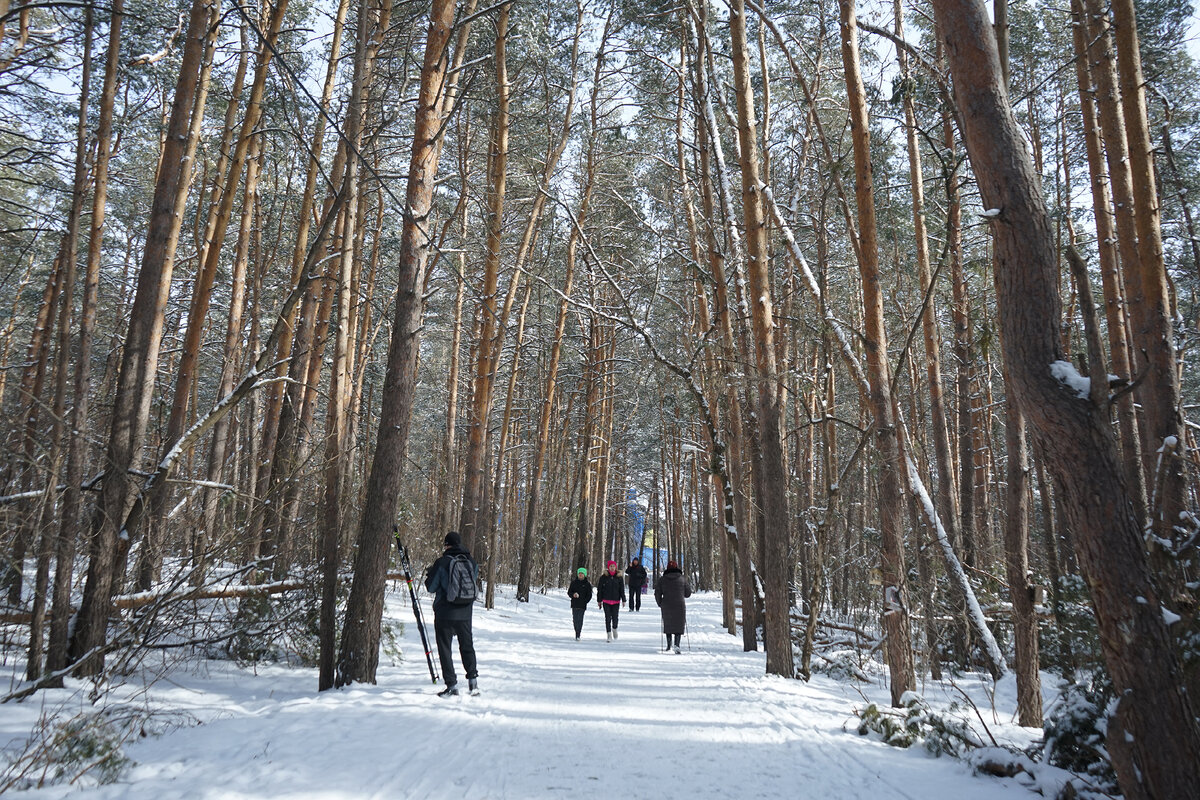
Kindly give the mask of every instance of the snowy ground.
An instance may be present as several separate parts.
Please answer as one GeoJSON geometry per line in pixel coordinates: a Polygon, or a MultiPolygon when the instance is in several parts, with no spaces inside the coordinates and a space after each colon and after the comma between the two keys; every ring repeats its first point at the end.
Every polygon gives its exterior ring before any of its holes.
{"type": "MultiPolygon", "coordinates": [[[[583,642],[574,641],[565,591],[519,605],[507,591],[492,612],[477,608],[474,621],[483,695],[442,700],[434,693],[406,596],[391,594],[387,614],[404,623],[404,662],[380,666],[377,684],[317,694],[315,670],[270,666],[249,670],[219,661],[172,674],[129,698],[128,702],[158,711],[148,728],[166,731],[125,744],[124,753],[133,763],[116,783],[99,787],[89,774],[73,786],[50,786],[13,794],[21,797],[239,800],[253,798],[343,800],[366,798],[557,798],[584,794],[641,798],[760,798],[805,797],[827,800],[918,798],[1032,798],[1015,780],[973,776],[963,761],[930,756],[919,747],[904,751],[858,735],[853,710],[870,699],[887,703],[883,685],[852,686],[819,676],[809,683],[764,676],[764,656],[741,651],[740,638],[722,632],[718,595],[697,595],[688,602],[690,637],[681,656],[661,653],[657,610],[651,598],[640,613],[622,612],[619,641],[605,643],[602,616],[593,605],[586,617],[583,642]]],[[[17,749],[41,717],[67,714],[81,696],[66,690],[42,693],[22,703],[0,706],[0,748],[17,749]]],[[[1012,726],[1011,685],[993,693],[977,679],[965,679],[992,734],[1024,743],[1032,734],[1012,726]]],[[[926,695],[935,707],[952,699],[953,690],[925,686],[926,695]]]]}

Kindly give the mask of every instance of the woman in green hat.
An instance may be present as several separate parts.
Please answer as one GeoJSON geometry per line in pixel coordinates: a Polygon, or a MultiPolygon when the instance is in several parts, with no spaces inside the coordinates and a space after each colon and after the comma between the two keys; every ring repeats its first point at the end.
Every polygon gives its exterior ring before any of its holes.
{"type": "Polygon", "coordinates": [[[571,604],[576,641],[580,639],[585,611],[593,595],[593,588],[587,578],[587,569],[580,566],[577,571],[577,577],[573,580],[568,589],[568,594],[571,599],[571,604]]]}

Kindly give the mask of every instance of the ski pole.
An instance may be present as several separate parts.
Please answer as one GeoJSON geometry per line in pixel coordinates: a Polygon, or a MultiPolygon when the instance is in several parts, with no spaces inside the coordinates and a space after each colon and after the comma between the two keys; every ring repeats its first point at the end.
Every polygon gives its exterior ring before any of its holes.
{"type": "Polygon", "coordinates": [[[397,527],[394,531],[394,538],[400,555],[401,565],[409,589],[412,606],[422,644],[424,649],[431,677],[433,683],[437,684],[439,679],[432,656],[419,602],[413,584],[410,561],[408,551],[402,542],[397,527]]]}

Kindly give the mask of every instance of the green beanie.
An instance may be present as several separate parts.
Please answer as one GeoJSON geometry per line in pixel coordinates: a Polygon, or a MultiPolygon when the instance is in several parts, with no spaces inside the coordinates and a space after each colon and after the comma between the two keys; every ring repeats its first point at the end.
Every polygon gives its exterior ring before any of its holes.
{"type": "Polygon", "coordinates": [[[587,572],[586,568],[582,567],[580,567],[577,571],[579,575],[585,576],[586,578],[587,572]]]}

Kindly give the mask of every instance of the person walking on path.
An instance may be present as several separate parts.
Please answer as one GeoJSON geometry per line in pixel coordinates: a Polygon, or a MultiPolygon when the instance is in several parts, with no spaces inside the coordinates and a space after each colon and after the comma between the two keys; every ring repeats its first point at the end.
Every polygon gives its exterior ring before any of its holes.
{"type": "Polygon", "coordinates": [[[620,607],[625,600],[624,583],[622,577],[618,572],[616,560],[609,560],[606,566],[608,571],[599,580],[597,584],[597,595],[598,605],[604,610],[607,639],[610,642],[618,638],[618,624],[620,607]]]}
{"type": "Polygon", "coordinates": [[[588,605],[593,595],[593,588],[587,577],[587,569],[581,566],[577,571],[577,576],[571,583],[567,591],[570,598],[576,640],[580,640],[584,616],[588,605]]]}
{"type": "Polygon", "coordinates": [[[452,651],[452,640],[457,636],[462,664],[468,680],[470,694],[478,695],[478,671],[472,633],[472,615],[478,566],[467,549],[463,548],[461,538],[457,532],[449,531],[444,538],[445,553],[427,569],[425,584],[426,589],[434,594],[434,630],[445,687],[438,695],[444,698],[459,695],[452,651]]]}
{"type": "Polygon", "coordinates": [[[663,629],[666,639],[666,648],[678,655],[681,651],[680,644],[682,635],[686,628],[686,606],[685,599],[691,595],[691,587],[676,561],[668,561],[667,568],[655,586],[655,598],[661,612],[663,629]]]}
{"type": "Polygon", "coordinates": [[[629,587],[628,607],[630,611],[640,611],[641,601],[641,595],[647,579],[646,569],[640,563],[640,558],[634,557],[626,571],[626,575],[629,587]]]}

